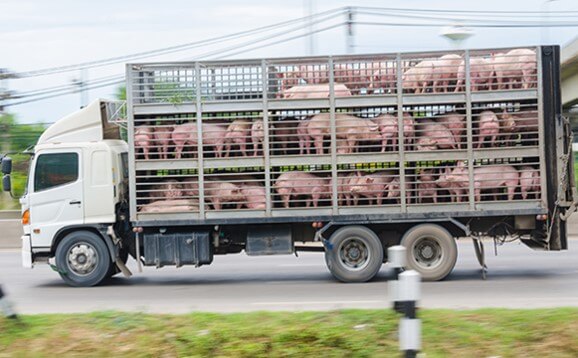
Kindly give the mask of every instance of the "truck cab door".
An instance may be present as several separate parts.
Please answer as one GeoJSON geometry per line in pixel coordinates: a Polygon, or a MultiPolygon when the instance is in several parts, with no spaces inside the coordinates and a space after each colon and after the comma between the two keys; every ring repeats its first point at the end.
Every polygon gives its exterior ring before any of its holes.
{"type": "Polygon", "coordinates": [[[81,152],[78,148],[62,151],[37,154],[34,163],[34,168],[29,185],[30,221],[32,247],[50,247],[54,236],[59,229],[67,226],[83,224],[84,220],[83,199],[83,181],[81,173],[81,152]]]}

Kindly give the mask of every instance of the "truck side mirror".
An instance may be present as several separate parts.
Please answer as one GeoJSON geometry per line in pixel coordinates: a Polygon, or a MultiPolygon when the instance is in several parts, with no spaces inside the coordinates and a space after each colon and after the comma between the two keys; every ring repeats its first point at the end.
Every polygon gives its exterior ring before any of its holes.
{"type": "Polygon", "coordinates": [[[5,174],[2,179],[3,191],[7,192],[11,192],[11,179],[9,174],[5,174]]]}
{"type": "Polygon", "coordinates": [[[1,163],[1,170],[3,174],[10,174],[12,170],[12,159],[9,157],[3,157],[1,163]]]}

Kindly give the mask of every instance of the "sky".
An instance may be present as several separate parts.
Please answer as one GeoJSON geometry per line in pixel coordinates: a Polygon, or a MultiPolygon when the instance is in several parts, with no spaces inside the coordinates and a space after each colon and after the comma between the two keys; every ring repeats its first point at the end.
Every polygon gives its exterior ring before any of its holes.
{"type": "MultiPolygon", "coordinates": [[[[316,13],[349,6],[449,10],[504,11],[578,11],[578,1],[574,0],[486,0],[482,1],[412,0],[360,0],[352,1],[330,0],[245,0],[241,1],[225,0],[200,1],[170,0],[159,1],[143,0],[35,0],[0,0],[0,67],[13,72],[23,72],[104,59],[213,38],[307,16],[309,7],[316,13]]],[[[455,44],[440,36],[443,26],[437,27],[416,27],[355,25],[353,52],[357,54],[443,50],[455,48],[455,44]]],[[[545,30],[534,28],[474,28],[474,35],[460,46],[466,48],[484,48],[538,45],[545,41],[563,46],[578,36],[578,26],[545,30]]],[[[82,99],[79,93],[5,108],[23,123],[50,123],[80,108],[82,99]]],[[[21,94],[35,90],[68,84],[81,77],[81,72],[77,70],[71,72],[3,81],[0,86],[21,94]]],[[[309,39],[305,37],[239,54],[227,58],[300,57],[310,53],[309,39]]],[[[334,55],[347,53],[345,26],[315,34],[313,39],[315,55],[334,55]]],[[[219,47],[202,47],[152,58],[133,60],[129,62],[148,62],[193,60],[219,47]]],[[[88,69],[84,76],[89,81],[105,77],[124,74],[125,64],[119,63],[103,67],[88,69]]],[[[374,17],[355,15],[357,20],[403,23],[432,21],[398,16],[374,17]]],[[[88,90],[88,102],[100,98],[113,98],[117,86],[88,90]]],[[[578,13],[557,13],[558,19],[551,15],[550,20],[578,22],[578,13]]],[[[220,46],[255,42],[263,34],[244,38],[220,46]]],[[[326,23],[314,25],[316,30],[344,21],[345,17],[341,16],[326,23]]],[[[524,20],[523,16],[508,14],[504,20],[524,20]]],[[[534,20],[547,21],[547,16],[534,20]]],[[[455,20],[448,20],[446,25],[451,25],[455,20]]]]}

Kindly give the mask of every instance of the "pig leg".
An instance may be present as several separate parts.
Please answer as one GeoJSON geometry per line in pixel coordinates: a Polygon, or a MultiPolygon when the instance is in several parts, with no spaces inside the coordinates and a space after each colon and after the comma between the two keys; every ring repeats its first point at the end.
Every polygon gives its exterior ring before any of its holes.
{"type": "Polygon", "coordinates": [[[318,193],[314,193],[313,192],[312,197],[313,206],[316,207],[318,206],[318,202],[320,199],[321,195],[318,193]]]}
{"type": "Polygon", "coordinates": [[[359,201],[359,195],[355,194],[354,196],[353,194],[353,198],[352,201],[354,206],[357,206],[359,201]]]}
{"type": "Polygon", "coordinates": [[[213,206],[215,210],[221,210],[221,204],[219,199],[217,198],[213,198],[211,201],[213,206]]]}
{"type": "Polygon", "coordinates": [[[377,205],[382,205],[383,197],[383,193],[381,192],[382,193],[378,193],[376,197],[376,201],[377,205]]]}
{"type": "Polygon", "coordinates": [[[230,154],[231,144],[232,143],[227,142],[224,149],[224,154],[222,155],[226,158],[228,158],[230,154]]]}
{"type": "Polygon", "coordinates": [[[239,145],[240,147],[240,151],[241,149],[242,156],[247,156],[246,147],[247,147],[245,142],[244,142],[239,145]]]}
{"type": "Polygon", "coordinates": [[[480,202],[481,200],[481,189],[479,185],[479,184],[475,186],[474,193],[475,200],[476,202],[480,202]]]}
{"type": "Polygon", "coordinates": [[[323,137],[321,136],[319,136],[314,138],[314,145],[316,149],[317,153],[317,155],[321,155],[324,154],[323,141],[323,137]]]}
{"type": "Polygon", "coordinates": [[[184,146],[184,143],[180,142],[175,142],[175,159],[181,159],[181,154],[183,150],[184,146]]]}
{"type": "Polygon", "coordinates": [[[355,139],[348,139],[347,142],[347,154],[356,152],[358,151],[357,144],[357,140],[355,139]]]}
{"type": "Polygon", "coordinates": [[[462,81],[461,79],[457,81],[454,92],[455,93],[459,92],[461,89],[461,85],[462,87],[463,79],[462,81]]]}
{"type": "Polygon", "coordinates": [[[516,187],[518,186],[518,181],[508,181],[507,183],[506,181],[507,189],[508,201],[512,201],[514,199],[516,187]]]}
{"type": "Polygon", "coordinates": [[[220,158],[222,157],[223,148],[224,146],[224,142],[220,141],[216,143],[214,147],[215,151],[215,157],[220,158]]]}

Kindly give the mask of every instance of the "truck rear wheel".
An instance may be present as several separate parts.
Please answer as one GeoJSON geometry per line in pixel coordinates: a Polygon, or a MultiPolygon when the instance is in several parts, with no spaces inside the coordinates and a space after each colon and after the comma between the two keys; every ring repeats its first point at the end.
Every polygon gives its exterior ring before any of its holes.
{"type": "Polygon", "coordinates": [[[444,279],[453,269],[457,260],[457,246],[455,240],[447,230],[439,225],[429,224],[422,224],[413,227],[405,233],[400,244],[406,248],[406,264],[407,268],[419,272],[424,281],[436,281],[444,279]]]}
{"type": "Polygon", "coordinates": [[[381,267],[383,260],[383,247],[377,235],[371,230],[362,226],[347,226],[339,229],[333,233],[325,250],[325,257],[327,266],[334,277],[343,282],[365,282],[372,279],[378,272],[381,267]]]}
{"type": "Polygon", "coordinates": [[[77,231],[69,234],[61,241],[56,249],[56,265],[60,275],[67,284],[78,287],[88,287],[97,285],[107,277],[110,271],[112,264],[108,249],[103,240],[96,234],[89,231],[77,231]]]}

